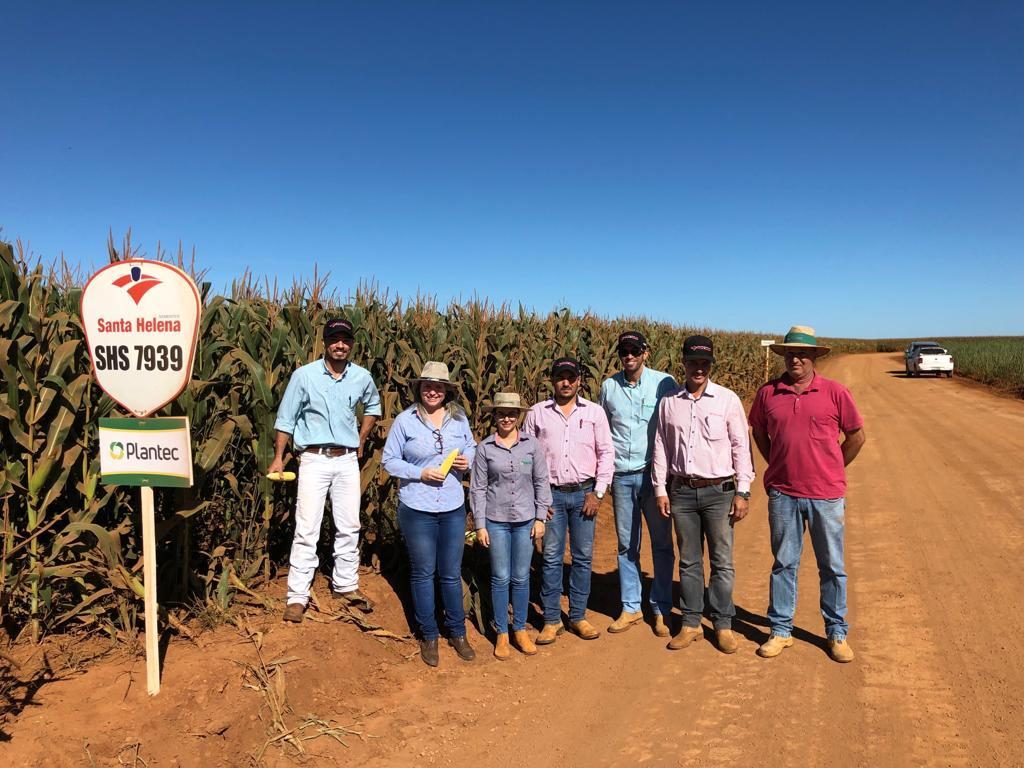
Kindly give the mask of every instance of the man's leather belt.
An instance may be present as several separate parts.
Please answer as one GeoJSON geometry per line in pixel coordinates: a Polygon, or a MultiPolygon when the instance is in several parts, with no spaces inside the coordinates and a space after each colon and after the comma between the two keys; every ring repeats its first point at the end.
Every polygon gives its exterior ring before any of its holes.
{"type": "Polygon", "coordinates": [[[357,452],[357,448],[333,445],[318,445],[316,446],[309,446],[304,449],[302,453],[313,453],[336,457],[357,452]]]}
{"type": "Polygon", "coordinates": [[[733,480],[733,476],[714,478],[703,478],[692,476],[670,475],[670,486],[673,487],[681,485],[695,489],[704,488],[721,484],[728,481],[733,480]]]}
{"type": "Polygon", "coordinates": [[[649,465],[646,465],[637,469],[624,471],[617,471],[613,474],[618,477],[629,476],[645,472],[649,469],[649,465]]]}
{"type": "Polygon", "coordinates": [[[589,492],[595,487],[595,479],[588,479],[581,482],[559,485],[552,484],[550,488],[565,493],[577,492],[582,490],[589,492]]]}

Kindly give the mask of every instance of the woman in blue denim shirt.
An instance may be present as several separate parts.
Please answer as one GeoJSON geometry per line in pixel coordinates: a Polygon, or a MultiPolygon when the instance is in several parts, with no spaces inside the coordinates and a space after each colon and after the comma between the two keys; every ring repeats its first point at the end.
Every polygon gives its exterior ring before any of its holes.
{"type": "Polygon", "coordinates": [[[547,464],[543,448],[534,436],[519,432],[518,425],[525,407],[516,393],[496,393],[492,407],[496,432],[483,440],[477,449],[471,476],[470,495],[478,541],[490,551],[492,601],[497,635],[494,656],[500,660],[507,660],[511,656],[508,626],[508,608],[510,600],[510,582],[513,619],[513,637],[516,645],[525,655],[534,655],[538,650],[525,629],[529,598],[529,574],[533,548],[531,540],[541,541],[544,535],[546,518],[552,501],[547,464]]]}
{"type": "Polygon", "coordinates": [[[435,615],[434,579],[439,574],[448,641],[463,660],[472,661],[476,655],[466,639],[461,570],[466,528],[465,494],[462,480],[475,455],[475,442],[464,410],[454,402],[456,388],[450,379],[447,364],[427,361],[420,376],[412,382],[416,402],[396,417],[386,440],[382,460],[383,468],[399,482],[398,521],[410,556],[413,606],[421,637],[420,650],[422,661],[431,666],[437,666],[439,630],[435,615]],[[440,467],[446,456],[456,448],[460,452],[448,473],[442,473],[440,467]]]}

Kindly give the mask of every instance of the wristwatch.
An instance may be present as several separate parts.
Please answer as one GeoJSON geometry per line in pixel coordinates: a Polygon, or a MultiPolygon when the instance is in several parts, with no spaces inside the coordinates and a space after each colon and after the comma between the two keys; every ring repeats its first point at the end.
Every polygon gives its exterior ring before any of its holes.
{"type": "Polygon", "coordinates": [[[745,492],[738,492],[737,490],[736,495],[746,500],[750,500],[751,494],[749,491],[745,492]]]}
{"type": "Polygon", "coordinates": [[[596,499],[597,498],[600,502],[605,497],[606,493],[605,491],[600,491],[602,492],[595,492],[596,499]]]}

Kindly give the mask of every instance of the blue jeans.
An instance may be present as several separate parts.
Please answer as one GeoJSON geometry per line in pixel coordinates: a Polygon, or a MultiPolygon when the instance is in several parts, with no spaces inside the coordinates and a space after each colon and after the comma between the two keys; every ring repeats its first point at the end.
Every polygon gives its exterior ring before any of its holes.
{"type": "Polygon", "coordinates": [[[847,605],[847,577],[844,564],[844,523],[845,499],[811,499],[788,496],[773,488],[768,490],[771,543],[774,560],[770,580],[770,600],[768,613],[772,634],[784,637],[791,637],[797,598],[797,580],[802,551],[804,530],[809,528],[811,541],[818,567],[820,584],[820,607],[828,638],[844,639],[848,633],[848,625],[845,620],[847,605]]]}
{"type": "Polygon", "coordinates": [[[508,633],[508,608],[510,600],[510,582],[513,614],[513,631],[525,630],[529,599],[529,577],[533,550],[531,534],[534,521],[512,522],[498,522],[487,519],[486,526],[490,540],[491,592],[496,630],[499,634],[508,633]]]}
{"type": "Polygon", "coordinates": [[[440,576],[441,594],[445,617],[445,626],[450,636],[462,636],[466,634],[461,573],[462,556],[465,544],[466,514],[464,505],[452,511],[438,513],[419,511],[400,503],[398,507],[399,524],[410,557],[411,587],[415,617],[423,638],[428,640],[437,638],[439,634],[435,613],[435,576],[440,576]]]}
{"type": "Polygon", "coordinates": [[[582,512],[585,495],[584,491],[564,492],[552,488],[554,516],[547,524],[543,544],[543,573],[541,595],[545,624],[561,623],[560,599],[563,587],[563,565],[566,537],[568,532],[571,560],[569,587],[569,620],[575,623],[584,619],[590,590],[592,557],[596,518],[584,518],[582,512]]]}
{"type": "Polygon", "coordinates": [[[671,521],[657,512],[649,470],[642,472],[615,475],[611,487],[613,499],[618,546],[618,568],[623,612],[637,613],[641,611],[642,579],[640,561],[642,534],[641,518],[646,519],[651,541],[654,577],[649,599],[653,613],[668,617],[671,612],[672,581],[675,556],[671,535],[671,521]]]}
{"type": "Polygon", "coordinates": [[[721,484],[694,489],[684,485],[677,485],[670,491],[670,506],[680,548],[680,605],[683,616],[682,624],[686,627],[699,627],[704,607],[705,580],[703,560],[704,544],[706,539],[710,569],[710,575],[707,588],[710,618],[716,630],[730,629],[735,613],[733,594],[735,574],[733,560],[733,529],[729,519],[735,491],[723,491],[721,484]]]}

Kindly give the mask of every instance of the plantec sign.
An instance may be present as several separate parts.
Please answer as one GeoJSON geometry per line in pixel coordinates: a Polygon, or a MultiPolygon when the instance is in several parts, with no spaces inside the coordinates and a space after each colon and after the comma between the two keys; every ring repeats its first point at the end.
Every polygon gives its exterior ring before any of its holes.
{"type": "Polygon", "coordinates": [[[93,275],[82,291],[81,317],[95,378],[102,389],[128,411],[138,416],[151,414],[176,398],[184,389],[191,377],[200,315],[200,296],[193,280],[181,270],[166,263],[148,260],[127,260],[104,267],[93,275]]]}
{"type": "Polygon", "coordinates": [[[100,418],[99,423],[99,440],[101,481],[107,485],[167,487],[190,487],[193,481],[190,433],[188,419],[183,417],[141,418],[100,418]]]}

